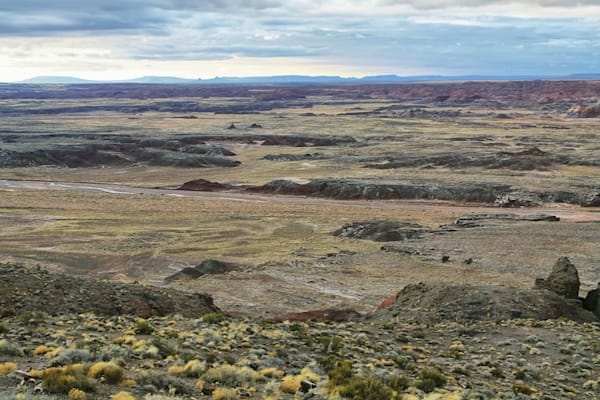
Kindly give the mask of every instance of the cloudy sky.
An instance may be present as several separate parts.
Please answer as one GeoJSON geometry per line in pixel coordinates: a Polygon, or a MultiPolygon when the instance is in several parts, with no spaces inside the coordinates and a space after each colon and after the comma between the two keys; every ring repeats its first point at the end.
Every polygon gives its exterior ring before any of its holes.
{"type": "Polygon", "coordinates": [[[358,76],[382,74],[415,75],[439,74],[448,75],[478,74],[489,75],[545,75],[600,72],[600,0],[526,0],[511,2],[494,0],[139,0],[0,0],[0,81],[14,81],[41,75],[67,75],[90,79],[124,79],[147,75],[179,76],[189,78],[209,78],[217,76],[255,76],[292,74],[358,76]]]}

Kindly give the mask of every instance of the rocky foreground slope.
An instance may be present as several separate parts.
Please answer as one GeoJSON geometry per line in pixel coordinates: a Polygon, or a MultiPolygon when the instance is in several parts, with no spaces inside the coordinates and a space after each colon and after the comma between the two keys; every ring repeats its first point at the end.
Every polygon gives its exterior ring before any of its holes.
{"type": "MultiPolygon", "coordinates": [[[[0,399],[242,399],[455,399],[600,399],[600,324],[592,316],[589,322],[577,322],[564,317],[556,319],[515,318],[480,311],[478,318],[467,318],[445,308],[456,299],[438,300],[444,292],[418,291],[408,288],[400,292],[394,302],[366,318],[338,323],[311,320],[298,322],[228,318],[207,305],[192,311],[191,295],[148,288],[139,285],[123,286],[105,282],[89,282],[11,265],[0,265],[4,277],[17,276],[0,290],[0,399]],[[110,297],[101,298],[111,286],[134,294],[123,293],[122,301],[140,301],[150,293],[161,297],[147,297],[147,302],[188,299],[191,303],[171,303],[170,316],[154,316],[143,320],[134,315],[121,315],[113,306],[86,313],[99,302],[110,303],[110,297]],[[26,297],[36,297],[37,309],[24,307],[26,297]],[[437,318],[415,318],[411,312],[420,310],[437,318]],[[72,307],[58,302],[58,297],[72,298],[72,307]],[[39,293],[27,291],[36,286],[39,293]],[[60,282],[62,293],[55,291],[60,282]]],[[[554,281],[566,264],[564,259],[552,274],[531,291],[550,291],[584,311],[581,301],[561,296],[572,292],[574,280],[554,281]]],[[[476,292],[472,297],[455,300],[462,306],[478,296],[476,292]]],[[[490,298],[497,304],[504,298],[490,298]]]]}
{"type": "Polygon", "coordinates": [[[41,311],[51,315],[61,315],[71,313],[91,312],[104,315],[135,315],[141,317],[162,316],[177,313],[190,318],[210,312],[219,312],[218,308],[214,305],[211,297],[207,295],[187,293],[139,285],[86,279],[66,274],[50,273],[40,267],[29,269],[16,264],[0,264],[0,307],[8,308],[19,314],[41,311]]]}

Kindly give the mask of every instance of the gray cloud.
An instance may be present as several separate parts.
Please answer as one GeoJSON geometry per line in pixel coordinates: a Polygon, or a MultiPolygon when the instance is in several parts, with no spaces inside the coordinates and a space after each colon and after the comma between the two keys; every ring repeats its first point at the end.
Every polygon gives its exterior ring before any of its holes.
{"type": "Polygon", "coordinates": [[[598,0],[582,0],[575,2],[572,0],[521,0],[517,1],[495,0],[381,0],[379,4],[383,6],[390,5],[406,5],[418,10],[426,10],[445,9],[463,7],[480,7],[513,4],[524,6],[549,7],[556,7],[573,8],[583,6],[598,6],[598,0]]]}
{"type": "MultiPolygon", "coordinates": [[[[162,30],[177,22],[177,17],[210,14],[222,14],[223,19],[229,16],[240,16],[247,18],[270,19],[271,24],[286,20],[291,21],[303,17],[314,17],[338,15],[360,17],[366,15],[379,15],[383,17],[394,15],[403,16],[461,8],[477,9],[493,6],[500,9],[511,6],[511,10],[529,7],[537,7],[541,9],[554,9],[558,7],[575,10],[585,6],[600,6],[597,0],[525,0],[508,2],[501,0],[376,0],[369,2],[362,0],[351,0],[341,1],[326,0],[319,2],[303,0],[124,0],[107,2],[106,0],[21,0],[3,2],[0,12],[3,21],[0,25],[0,34],[24,35],[49,34],[89,31],[130,31],[147,29],[162,30]]],[[[586,13],[582,12],[580,17],[587,17],[586,13]]]]}
{"type": "MultiPolygon", "coordinates": [[[[441,11],[467,7],[504,6],[505,2],[498,0],[378,0],[370,2],[348,0],[343,8],[339,2],[325,1],[317,4],[307,0],[205,0],[122,0],[114,3],[102,0],[22,0],[3,5],[0,11],[0,40],[12,37],[52,37],[85,38],[96,43],[99,49],[106,49],[105,58],[143,60],[220,60],[238,57],[284,57],[311,58],[341,65],[364,66],[365,71],[372,67],[391,73],[404,69],[435,71],[441,73],[522,74],[600,71],[600,41],[600,24],[579,19],[558,19],[466,16],[441,11]],[[331,9],[346,13],[345,17],[333,15],[331,9]],[[382,15],[377,17],[366,17],[378,12],[382,15]]],[[[516,2],[524,6],[535,6],[545,9],[560,7],[575,9],[570,2],[559,0],[532,0],[516,2]]],[[[30,49],[20,48],[14,52],[14,58],[27,57],[30,49]]],[[[58,54],[67,58],[76,56],[76,51],[69,49],[58,54]]],[[[597,1],[581,0],[578,5],[596,5],[597,1]]]]}

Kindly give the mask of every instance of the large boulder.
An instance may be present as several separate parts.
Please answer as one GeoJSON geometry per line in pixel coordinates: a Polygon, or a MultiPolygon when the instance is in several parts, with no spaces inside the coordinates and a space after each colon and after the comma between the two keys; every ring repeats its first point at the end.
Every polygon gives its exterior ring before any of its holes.
{"type": "Polygon", "coordinates": [[[583,305],[584,309],[593,312],[600,319],[600,282],[598,288],[590,291],[584,300],[583,305]]]}
{"type": "Polygon", "coordinates": [[[577,269],[567,257],[560,257],[556,262],[549,276],[545,279],[540,279],[536,280],[536,287],[550,290],[559,295],[569,299],[579,299],[579,294],[580,282],[577,269]]]}

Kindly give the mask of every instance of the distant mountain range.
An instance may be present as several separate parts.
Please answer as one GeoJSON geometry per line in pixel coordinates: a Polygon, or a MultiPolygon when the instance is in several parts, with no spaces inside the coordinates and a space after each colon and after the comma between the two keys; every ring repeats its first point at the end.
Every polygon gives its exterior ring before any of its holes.
{"type": "Polygon", "coordinates": [[[210,79],[188,79],[165,76],[147,76],[126,80],[88,80],[66,76],[40,76],[18,82],[28,84],[87,84],[120,83],[172,84],[345,84],[411,82],[444,81],[475,81],[504,80],[528,80],[551,79],[600,79],[600,73],[591,73],[587,74],[576,74],[557,76],[527,75],[500,76],[488,75],[471,75],[453,76],[433,75],[411,76],[385,75],[368,76],[360,78],[333,76],[316,76],[294,75],[251,77],[218,77],[210,79]]]}
{"type": "Polygon", "coordinates": [[[75,77],[65,76],[39,76],[18,82],[18,83],[41,84],[80,84],[113,83],[171,83],[169,84],[178,83],[196,83],[203,82],[196,79],[187,79],[175,77],[163,76],[147,76],[126,80],[88,80],[75,77]]]}

